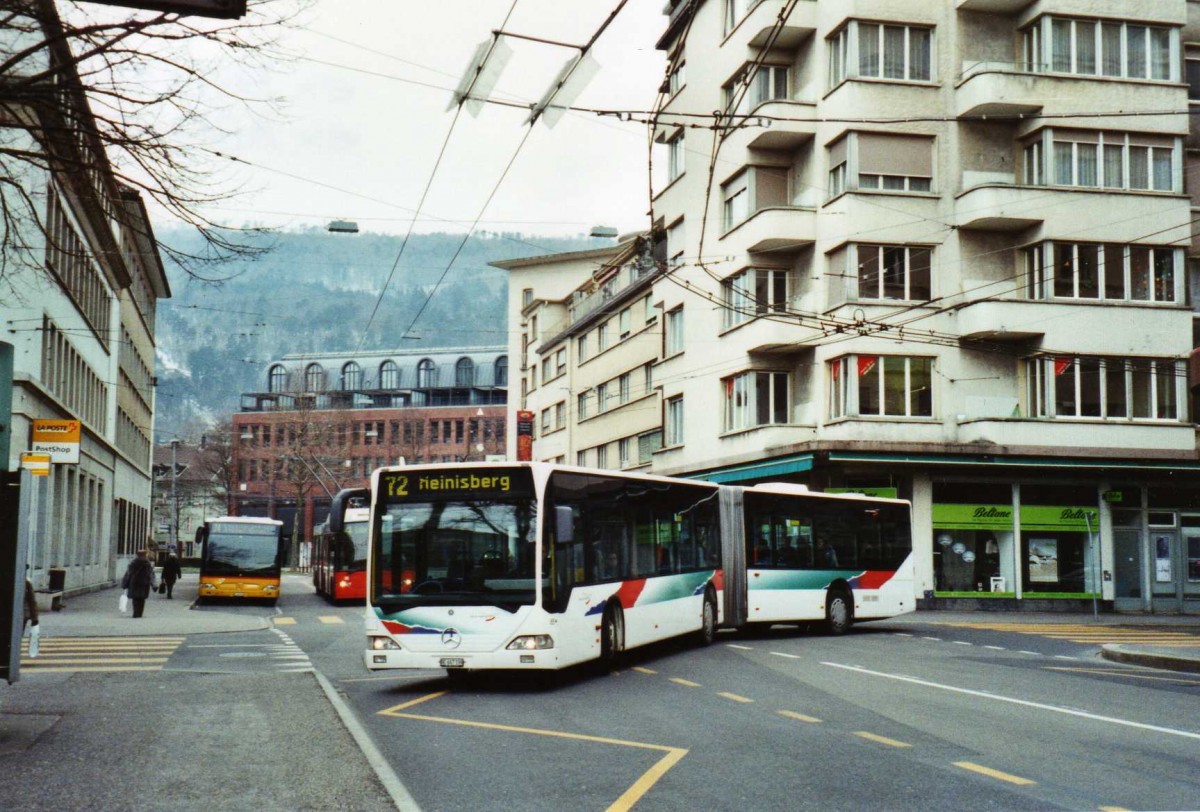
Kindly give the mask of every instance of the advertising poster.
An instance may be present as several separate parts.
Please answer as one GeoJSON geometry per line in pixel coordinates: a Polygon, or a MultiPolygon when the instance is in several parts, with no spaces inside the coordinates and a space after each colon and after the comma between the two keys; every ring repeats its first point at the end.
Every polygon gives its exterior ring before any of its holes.
{"type": "Polygon", "coordinates": [[[1174,580],[1173,576],[1171,554],[1171,546],[1172,536],[1168,534],[1159,534],[1154,536],[1155,562],[1155,580],[1159,583],[1169,583],[1174,580]]]}
{"type": "Polygon", "coordinates": [[[1031,538],[1029,542],[1029,577],[1031,582],[1058,582],[1058,574],[1057,539],[1051,538],[1031,538]]]}

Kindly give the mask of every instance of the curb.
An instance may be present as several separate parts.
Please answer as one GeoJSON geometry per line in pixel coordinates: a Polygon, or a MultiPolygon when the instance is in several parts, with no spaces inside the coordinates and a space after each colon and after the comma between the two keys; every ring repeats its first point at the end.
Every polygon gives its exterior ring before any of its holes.
{"type": "Polygon", "coordinates": [[[1200,673],[1200,659],[1176,656],[1165,652],[1150,652],[1143,649],[1132,649],[1116,644],[1106,644],[1101,647],[1101,656],[1105,659],[1117,662],[1140,665],[1159,669],[1190,673],[1200,673]]]}

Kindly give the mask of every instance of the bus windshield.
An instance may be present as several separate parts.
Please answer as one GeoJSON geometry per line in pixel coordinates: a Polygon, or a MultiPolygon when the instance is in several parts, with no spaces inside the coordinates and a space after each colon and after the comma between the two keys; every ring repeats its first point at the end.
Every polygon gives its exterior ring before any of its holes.
{"type": "Polygon", "coordinates": [[[279,538],[280,530],[277,525],[261,525],[213,523],[209,531],[204,554],[204,570],[210,574],[241,575],[264,574],[276,571],[279,566],[279,538]]]}
{"type": "Polygon", "coordinates": [[[334,564],[339,570],[356,571],[361,571],[366,569],[368,550],[368,521],[362,521],[345,522],[344,529],[345,533],[348,538],[348,543],[344,541],[337,549],[337,559],[334,564]]]}
{"type": "Polygon", "coordinates": [[[474,481],[497,480],[497,486],[471,488],[469,477],[460,490],[450,478],[435,474],[406,476],[405,487],[388,487],[378,507],[373,591],[375,603],[390,612],[422,605],[488,605],[514,611],[520,606],[534,604],[536,596],[534,535],[537,524],[537,509],[527,471],[515,471],[505,476],[492,476],[492,471],[481,469],[474,481]]]}

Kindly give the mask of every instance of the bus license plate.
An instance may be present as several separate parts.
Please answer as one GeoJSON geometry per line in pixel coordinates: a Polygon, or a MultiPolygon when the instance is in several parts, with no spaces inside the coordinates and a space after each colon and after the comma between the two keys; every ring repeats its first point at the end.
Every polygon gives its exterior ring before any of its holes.
{"type": "Polygon", "coordinates": [[[450,657],[448,658],[441,658],[439,662],[440,667],[447,668],[463,668],[465,665],[465,659],[460,657],[450,657]]]}
{"type": "Polygon", "coordinates": [[[242,592],[237,592],[233,595],[236,597],[244,597],[244,593],[242,592]]]}

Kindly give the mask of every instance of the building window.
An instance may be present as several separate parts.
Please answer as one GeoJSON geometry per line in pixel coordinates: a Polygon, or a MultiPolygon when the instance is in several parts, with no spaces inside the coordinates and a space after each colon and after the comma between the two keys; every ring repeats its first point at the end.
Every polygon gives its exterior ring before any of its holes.
{"type": "Polygon", "coordinates": [[[551,358],[547,357],[542,359],[541,364],[541,372],[543,384],[552,379],[551,368],[551,358]]]}
{"type": "Polygon", "coordinates": [[[420,388],[430,388],[437,386],[437,369],[434,363],[431,359],[423,359],[418,363],[417,370],[417,386],[420,388]]]}
{"type": "Polygon", "coordinates": [[[587,334],[583,334],[576,338],[576,344],[577,356],[580,363],[588,359],[588,349],[587,334]]]}
{"type": "Polygon", "coordinates": [[[746,65],[723,87],[724,97],[724,107],[727,114],[745,115],[761,104],[771,101],[787,99],[789,95],[789,69],[785,67],[764,65],[760,66],[746,65]]]}
{"type": "Polygon", "coordinates": [[[857,252],[858,295],[860,299],[887,299],[928,301],[931,296],[931,249],[926,247],[875,245],[858,245],[857,252]]]}
{"type": "Polygon", "coordinates": [[[624,339],[630,336],[632,320],[632,307],[626,307],[620,313],[618,319],[618,330],[620,339],[624,339]]]}
{"type": "Polygon", "coordinates": [[[607,408],[608,390],[608,383],[602,383],[597,385],[596,390],[597,412],[601,413],[605,412],[607,408]]]}
{"type": "Polygon", "coordinates": [[[560,429],[566,427],[566,402],[560,402],[554,406],[555,414],[555,426],[560,429]]]}
{"type": "Polygon", "coordinates": [[[760,0],[724,0],[725,4],[724,34],[730,33],[760,0]]]}
{"type": "Polygon", "coordinates": [[[728,328],[769,313],[786,311],[788,300],[788,272],[780,269],[748,269],[732,276],[722,282],[723,327],[728,328]]]}
{"type": "Polygon", "coordinates": [[[749,216],[750,210],[749,171],[743,171],[734,179],[722,187],[723,203],[723,229],[727,231],[743,221],[749,216]]]}
{"type": "Polygon", "coordinates": [[[590,392],[584,392],[577,395],[577,420],[583,420],[587,418],[587,399],[590,392]]]}
{"type": "Polygon", "coordinates": [[[1175,166],[1178,138],[1167,135],[1069,130],[1043,131],[1042,137],[1049,149],[1040,148],[1041,142],[1028,143],[1024,148],[1026,183],[1077,187],[1159,191],[1170,192],[1181,188],[1177,180],[1180,170],[1175,166]]]}
{"type": "Polygon", "coordinates": [[[534,292],[532,288],[524,288],[522,291],[522,308],[528,307],[533,301],[533,296],[534,292]]]}
{"type": "Polygon", "coordinates": [[[685,160],[685,134],[682,130],[668,140],[667,176],[669,183],[675,181],[684,173],[686,165],[685,160]]]}
{"type": "Polygon", "coordinates": [[[667,312],[665,320],[664,347],[664,356],[669,357],[684,351],[684,314],[683,307],[681,306],[667,312]]]}
{"type": "Polygon", "coordinates": [[[663,435],[661,429],[639,435],[637,439],[638,447],[638,464],[649,464],[652,460],[653,453],[662,448],[663,442],[663,435]]]}
{"type": "Polygon", "coordinates": [[[668,97],[673,96],[677,93],[685,86],[686,82],[685,62],[681,60],[670,71],[668,78],[668,97]]]}
{"type": "Polygon", "coordinates": [[[596,466],[599,468],[608,468],[607,455],[608,450],[607,445],[596,446],[596,466]]]}
{"type": "Polygon", "coordinates": [[[341,376],[341,389],[344,391],[357,390],[362,388],[362,370],[359,364],[353,361],[347,363],[342,367],[341,376]]]}
{"type": "Polygon", "coordinates": [[[683,264],[683,258],[685,251],[685,244],[686,234],[684,226],[684,218],[680,218],[667,229],[667,251],[669,266],[676,267],[683,264]]]}
{"type": "Polygon", "coordinates": [[[631,438],[626,437],[618,440],[618,447],[620,463],[621,468],[630,467],[633,463],[631,455],[631,438]]]}
{"type": "Polygon", "coordinates": [[[507,356],[499,356],[495,362],[494,367],[494,382],[496,386],[507,386],[508,382],[508,361],[507,356]]]}
{"type": "Polygon", "coordinates": [[[320,392],[325,390],[325,372],[322,366],[317,363],[310,363],[305,370],[305,392],[320,392]]]}
{"type": "Polygon", "coordinates": [[[610,335],[609,322],[605,321],[598,326],[597,331],[597,337],[598,351],[602,352],[608,348],[610,335]]]}
{"type": "Polygon", "coordinates": [[[555,375],[558,376],[565,374],[566,368],[566,347],[557,350],[555,354],[555,375]]]}
{"type": "Polygon", "coordinates": [[[887,25],[851,20],[827,40],[830,54],[830,87],[835,86],[846,79],[863,78],[909,81],[928,81],[932,80],[933,48],[933,33],[931,28],[902,25],[887,25]]]}
{"type": "Polygon", "coordinates": [[[723,431],[734,431],[764,425],[788,423],[789,403],[788,374],[780,372],[746,372],[723,380],[724,394],[724,412],[723,431]]]}
{"type": "Polygon", "coordinates": [[[1139,245],[1072,243],[1055,242],[1032,247],[1025,251],[1028,296],[1033,299],[1064,298],[1173,303],[1183,301],[1183,254],[1180,249],[1139,245]]]}
{"type": "Polygon", "coordinates": [[[933,358],[922,357],[852,355],[837,359],[829,363],[830,383],[829,413],[831,418],[858,416],[928,417],[933,415],[932,382],[933,358]]]}
{"type": "Polygon", "coordinates": [[[828,147],[830,171],[830,195],[834,196],[848,190],[868,190],[899,193],[910,192],[924,193],[932,191],[934,139],[924,136],[896,135],[872,132],[852,132],[828,147]]]}
{"type": "Polygon", "coordinates": [[[455,373],[455,385],[458,387],[470,387],[474,386],[475,380],[475,367],[473,362],[470,358],[462,357],[456,362],[455,373]]]}
{"type": "Polygon", "coordinates": [[[393,361],[389,359],[383,362],[380,366],[379,375],[380,389],[399,389],[401,381],[401,371],[399,366],[393,361]]]}
{"type": "Polygon", "coordinates": [[[631,385],[631,373],[625,373],[620,376],[618,380],[618,390],[619,394],[618,401],[621,404],[627,403],[630,399],[631,385]]]}
{"type": "Polygon", "coordinates": [[[643,365],[643,394],[648,394],[652,392],[654,387],[653,372],[653,362],[643,365]]]}
{"type": "Polygon", "coordinates": [[[1026,69],[1035,72],[1049,72],[1079,75],[1166,81],[1178,81],[1171,52],[1178,49],[1178,32],[1172,28],[1131,23],[1063,18],[1046,16],[1022,31],[1022,52],[1026,69]]]}
{"type": "Polygon", "coordinates": [[[676,446],[683,444],[684,432],[683,396],[677,396],[666,400],[665,430],[666,434],[665,441],[668,446],[676,446]]]}
{"type": "Polygon", "coordinates": [[[580,450],[576,452],[576,465],[579,467],[586,467],[587,461],[587,450],[580,450]]]}
{"type": "Polygon", "coordinates": [[[1027,397],[1030,415],[1037,417],[1179,420],[1180,387],[1185,377],[1183,362],[1167,359],[1137,359],[1061,356],[1033,358],[1026,362],[1027,397]]]}
{"type": "Polygon", "coordinates": [[[268,391],[272,393],[281,393],[286,391],[288,376],[286,368],[283,365],[277,364],[272,366],[269,373],[268,386],[268,391]]]}
{"type": "Polygon", "coordinates": [[[551,408],[546,408],[541,411],[541,416],[540,425],[543,436],[551,430],[551,408]]]}

